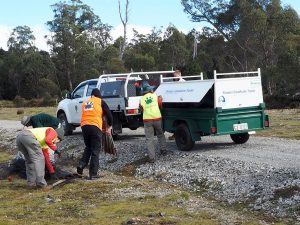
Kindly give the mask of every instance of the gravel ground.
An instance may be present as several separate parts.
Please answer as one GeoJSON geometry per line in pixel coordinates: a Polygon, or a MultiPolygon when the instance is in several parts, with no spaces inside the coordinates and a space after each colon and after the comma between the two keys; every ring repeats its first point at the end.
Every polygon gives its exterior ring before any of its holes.
{"type": "MultiPolygon", "coordinates": [[[[248,209],[265,213],[276,218],[290,218],[291,224],[300,224],[300,161],[299,151],[300,141],[274,138],[251,137],[247,143],[242,145],[233,144],[229,136],[211,137],[204,137],[201,142],[197,142],[193,150],[189,152],[178,151],[174,141],[167,141],[168,154],[159,158],[155,163],[141,163],[147,154],[143,129],[132,131],[124,129],[124,133],[115,142],[118,153],[118,160],[116,161],[110,156],[101,154],[100,164],[102,169],[113,171],[118,171],[130,164],[138,165],[136,171],[136,176],[171,183],[216,199],[231,204],[240,204],[248,209]]],[[[59,144],[65,157],[77,161],[82,153],[84,146],[80,131],[78,129],[74,135],[69,136],[59,144]]],[[[0,145],[8,149],[16,149],[14,138],[17,130],[22,128],[17,121],[0,121],[0,145]]],[[[171,134],[166,133],[166,138],[171,134]]]]}

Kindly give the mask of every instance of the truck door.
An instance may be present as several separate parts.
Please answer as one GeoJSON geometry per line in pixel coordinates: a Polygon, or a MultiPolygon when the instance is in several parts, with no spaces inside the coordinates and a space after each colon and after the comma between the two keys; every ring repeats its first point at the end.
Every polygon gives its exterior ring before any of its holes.
{"type": "Polygon", "coordinates": [[[69,105],[69,113],[70,111],[72,121],[69,121],[69,123],[78,124],[80,124],[81,112],[81,105],[84,99],[85,99],[85,95],[88,84],[89,83],[84,83],[76,88],[73,92],[71,98],[71,102],[69,105]]]}

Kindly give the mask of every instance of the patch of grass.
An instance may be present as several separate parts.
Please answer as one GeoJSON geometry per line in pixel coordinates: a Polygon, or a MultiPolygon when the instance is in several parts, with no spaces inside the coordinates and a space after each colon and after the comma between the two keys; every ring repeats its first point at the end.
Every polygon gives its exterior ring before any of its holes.
{"type": "Polygon", "coordinates": [[[25,115],[31,115],[41,113],[45,113],[49,114],[53,116],[56,116],[56,107],[30,107],[20,108],[10,107],[12,108],[4,107],[6,108],[0,107],[0,116],[1,120],[19,120],[25,115]],[[22,110],[25,112],[22,114],[18,114],[18,110],[20,113],[20,110],[22,110]]]}
{"type": "MultiPolygon", "coordinates": [[[[212,225],[221,223],[222,217],[218,218],[219,213],[212,213],[204,208],[199,209],[192,211],[186,207],[191,199],[197,198],[192,194],[181,191],[171,185],[152,182],[145,180],[139,180],[129,177],[122,177],[114,175],[108,175],[99,181],[94,181],[76,180],[63,186],[59,186],[47,192],[43,192],[39,190],[29,191],[25,189],[27,181],[16,178],[11,182],[4,180],[0,180],[0,199],[1,205],[0,216],[1,220],[0,224],[13,224],[11,225],[24,224],[101,224],[105,225],[112,224],[128,224],[128,222],[135,222],[135,224],[166,225],[182,225],[195,224],[212,225]],[[140,197],[138,193],[143,193],[140,197]]],[[[248,219],[243,216],[243,224],[258,224],[254,218],[248,219]]]]}
{"type": "Polygon", "coordinates": [[[95,218],[89,221],[89,222],[93,224],[97,221],[102,221],[103,224],[129,224],[125,221],[136,221],[137,224],[205,224],[218,224],[218,220],[213,216],[206,212],[188,213],[184,208],[178,207],[174,204],[173,200],[177,200],[175,198],[167,196],[162,198],[157,198],[129,199],[125,199],[120,201],[112,202],[104,201],[99,208],[93,210],[93,214],[95,218]]]}
{"type": "Polygon", "coordinates": [[[5,152],[5,151],[0,149],[0,163],[6,162],[12,159],[13,159],[14,156],[13,155],[8,153],[9,152],[5,152]]]}
{"type": "Polygon", "coordinates": [[[262,131],[258,131],[256,135],[261,136],[276,137],[300,140],[300,109],[285,109],[281,110],[266,110],[266,114],[270,115],[269,116],[270,124],[270,128],[262,131]]]}
{"type": "Polygon", "coordinates": [[[124,176],[134,176],[134,175],[136,171],[136,166],[132,165],[127,165],[123,167],[122,167],[119,173],[120,174],[124,176]]]}
{"type": "Polygon", "coordinates": [[[10,108],[15,106],[16,105],[12,102],[14,101],[2,100],[0,102],[0,108],[10,108]]]}
{"type": "Polygon", "coordinates": [[[282,198],[289,198],[291,197],[296,193],[300,191],[300,187],[296,186],[291,186],[287,187],[275,190],[274,193],[274,199],[277,200],[281,197],[282,198]]]}

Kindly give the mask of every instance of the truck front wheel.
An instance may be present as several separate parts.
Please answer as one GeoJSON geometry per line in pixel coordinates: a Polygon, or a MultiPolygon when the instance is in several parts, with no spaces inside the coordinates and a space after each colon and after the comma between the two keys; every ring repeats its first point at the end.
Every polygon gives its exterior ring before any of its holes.
{"type": "Polygon", "coordinates": [[[179,149],[183,151],[188,151],[192,149],[195,143],[192,139],[189,129],[186,124],[180,124],[176,129],[175,134],[175,138],[176,144],[179,149]]]}
{"type": "Polygon", "coordinates": [[[67,135],[71,135],[73,131],[73,126],[70,124],[69,124],[67,119],[65,113],[60,113],[62,114],[59,114],[58,118],[61,124],[64,131],[64,135],[67,136],[67,135]]]}
{"type": "Polygon", "coordinates": [[[230,134],[231,139],[237,144],[243,144],[247,142],[249,138],[249,134],[247,133],[239,133],[237,134],[230,134]]]}

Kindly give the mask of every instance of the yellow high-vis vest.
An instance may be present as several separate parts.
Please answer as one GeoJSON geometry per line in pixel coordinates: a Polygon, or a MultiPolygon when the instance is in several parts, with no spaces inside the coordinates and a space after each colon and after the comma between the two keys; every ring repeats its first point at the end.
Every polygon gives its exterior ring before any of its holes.
{"type": "Polygon", "coordinates": [[[141,98],[141,105],[143,108],[143,120],[145,121],[158,120],[161,118],[161,114],[158,103],[158,98],[156,94],[150,92],[146,94],[141,98]]]}
{"type": "Polygon", "coordinates": [[[50,128],[52,129],[54,128],[48,127],[40,127],[42,128],[38,128],[28,129],[28,130],[33,133],[33,134],[39,143],[42,149],[47,148],[48,148],[48,146],[45,141],[46,135],[46,130],[50,128]]]}

